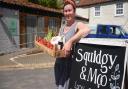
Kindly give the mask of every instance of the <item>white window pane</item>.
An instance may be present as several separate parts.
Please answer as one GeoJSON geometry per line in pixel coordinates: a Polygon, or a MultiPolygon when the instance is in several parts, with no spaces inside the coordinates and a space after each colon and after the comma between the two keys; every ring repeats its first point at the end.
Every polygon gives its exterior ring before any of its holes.
{"type": "Polygon", "coordinates": [[[96,6],[95,9],[95,16],[100,16],[100,6],[96,6]]]}
{"type": "Polygon", "coordinates": [[[117,6],[117,8],[123,8],[123,4],[122,3],[118,3],[117,6]]]}
{"type": "Polygon", "coordinates": [[[122,15],[123,13],[123,3],[117,3],[116,6],[116,15],[122,15]]]}
{"type": "Polygon", "coordinates": [[[100,16],[100,12],[95,12],[95,16],[100,16]]]}
{"type": "Polygon", "coordinates": [[[118,9],[117,12],[117,14],[122,14],[123,12],[123,10],[122,9],[118,9]]]}
{"type": "Polygon", "coordinates": [[[100,10],[100,6],[96,6],[95,9],[96,10],[100,10]]]}

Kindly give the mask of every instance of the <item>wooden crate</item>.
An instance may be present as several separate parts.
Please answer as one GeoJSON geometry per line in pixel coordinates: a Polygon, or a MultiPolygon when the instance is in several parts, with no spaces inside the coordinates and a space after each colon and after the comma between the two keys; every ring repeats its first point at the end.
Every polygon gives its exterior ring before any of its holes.
{"type": "Polygon", "coordinates": [[[36,47],[37,47],[41,49],[46,53],[53,57],[64,57],[64,52],[62,50],[58,50],[56,45],[52,48],[54,49],[51,49],[42,44],[37,41],[35,41],[35,43],[36,47]]]}

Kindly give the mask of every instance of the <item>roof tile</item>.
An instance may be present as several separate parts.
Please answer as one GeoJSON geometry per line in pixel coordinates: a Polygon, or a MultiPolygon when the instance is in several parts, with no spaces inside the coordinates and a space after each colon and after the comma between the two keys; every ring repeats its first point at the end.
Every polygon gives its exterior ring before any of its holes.
{"type": "Polygon", "coordinates": [[[107,2],[112,1],[114,0],[80,0],[80,3],[76,6],[86,6],[96,4],[107,2]]]}
{"type": "Polygon", "coordinates": [[[23,6],[31,8],[39,9],[48,11],[52,12],[61,13],[63,12],[60,10],[55,9],[46,7],[44,6],[40,6],[42,5],[32,3],[27,1],[28,0],[0,0],[0,2],[1,2],[14,5],[23,6]]]}

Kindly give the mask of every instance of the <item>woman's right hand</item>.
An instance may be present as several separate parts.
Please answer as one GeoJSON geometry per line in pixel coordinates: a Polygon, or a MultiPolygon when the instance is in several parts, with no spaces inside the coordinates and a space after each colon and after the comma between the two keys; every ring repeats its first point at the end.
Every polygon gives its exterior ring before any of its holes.
{"type": "Polygon", "coordinates": [[[69,56],[70,56],[71,52],[72,44],[70,41],[67,41],[64,45],[62,49],[63,50],[66,57],[69,56]]]}

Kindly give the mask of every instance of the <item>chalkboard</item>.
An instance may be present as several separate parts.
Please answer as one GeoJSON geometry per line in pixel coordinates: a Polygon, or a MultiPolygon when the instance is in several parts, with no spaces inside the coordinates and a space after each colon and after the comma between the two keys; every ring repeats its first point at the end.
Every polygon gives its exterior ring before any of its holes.
{"type": "Polygon", "coordinates": [[[125,61],[125,57],[126,47],[122,46],[123,47],[119,46],[101,45],[82,43],[77,43],[75,47],[75,51],[73,55],[74,58],[73,59],[72,67],[69,84],[69,89],[122,89],[123,84],[122,83],[124,77],[125,61]]]}

